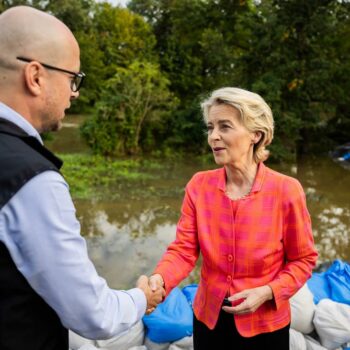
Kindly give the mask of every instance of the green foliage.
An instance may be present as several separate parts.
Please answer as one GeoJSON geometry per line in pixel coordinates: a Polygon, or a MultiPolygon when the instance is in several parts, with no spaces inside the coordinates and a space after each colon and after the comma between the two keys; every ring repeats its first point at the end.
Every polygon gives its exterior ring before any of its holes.
{"type": "MultiPolygon", "coordinates": [[[[64,162],[62,172],[67,181],[70,185],[70,190],[74,198],[98,198],[101,196],[106,196],[109,188],[115,186],[118,182],[127,180],[129,182],[146,180],[154,177],[154,175],[145,173],[142,160],[119,160],[107,159],[100,156],[93,156],[86,154],[60,154],[59,156],[64,162]]],[[[148,164],[150,169],[157,165],[148,164]]]]}
{"type": "Polygon", "coordinates": [[[105,90],[102,99],[97,108],[97,113],[94,118],[88,120],[82,128],[83,135],[92,148],[97,153],[106,155],[125,154],[137,154],[140,150],[140,136],[146,119],[158,120],[165,117],[168,111],[174,103],[172,96],[168,89],[169,82],[160,71],[158,65],[148,62],[133,61],[127,68],[118,67],[115,76],[107,81],[105,90]]]}
{"type": "MultiPolygon", "coordinates": [[[[248,88],[261,94],[269,102],[273,109],[276,123],[276,142],[281,154],[290,155],[310,152],[312,143],[310,135],[325,134],[329,123],[335,114],[341,101],[339,97],[339,84],[338,73],[345,74],[349,68],[348,63],[340,65],[335,53],[335,38],[339,37],[337,33],[343,26],[339,20],[340,15],[348,5],[337,1],[328,1],[312,0],[305,2],[294,0],[283,1],[262,1],[258,11],[248,24],[252,33],[252,45],[241,57],[240,64],[242,71],[242,82],[248,88]]],[[[349,50],[343,50],[341,54],[349,59],[349,50]]],[[[341,93],[343,99],[349,102],[349,97],[341,93]]]]}
{"type": "Polygon", "coordinates": [[[108,3],[98,3],[93,0],[4,0],[0,2],[0,13],[11,6],[26,4],[52,13],[65,22],[73,31],[81,47],[82,70],[88,75],[78,101],[73,104],[72,111],[96,111],[83,127],[83,134],[94,152],[102,154],[134,154],[142,151],[154,153],[177,151],[201,153],[207,152],[206,141],[199,104],[201,98],[214,89],[224,86],[238,86],[260,93],[272,107],[276,126],[275,139],[270,149],[274,160],[292,159],[303,153],[324,150],[318,145],[321,138],[329,148],[334,143],[348,142],[350,131],[350,43],[350,2],[335,0],[264,0],[260,1],[246,0],[131,0],[127,8],[115,7],[108,3]]]}
{"type": "Polygon", "coordinates": [[[180,0],[176,1],[158,0],[134,0],[129,3],[129,8],[144,16],[153,27],[157,40],[156,50],[160,53],[159,58],[162,70],[165,71],[170,81],[170,88],[181,102],[173,113],[173,118],[169,121],[168,138],[164,141],[168,148],[182,148],[186,151],[202,153],[206,148],[206,139],[199,104],[201,97],[216,88],[227,85],[237,85],[239,78],[237,74],[236,63],[246,45],[246,40],[249,35],[242,23],[252,10],[251,2],[234,0],[226,1],[180,0]]]}

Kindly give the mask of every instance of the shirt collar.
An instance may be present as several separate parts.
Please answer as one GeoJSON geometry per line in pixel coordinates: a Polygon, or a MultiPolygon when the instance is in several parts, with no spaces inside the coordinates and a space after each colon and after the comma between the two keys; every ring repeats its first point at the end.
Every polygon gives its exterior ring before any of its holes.
{"type": "Polygon", "coordinates": [[[0,118],[4,119],[11,122],[19,127],[29,135],[34,137],[42,144],[44,143],[43,142],[40,135],[36,129],[24,118],[18,113],[8,106],[1,102],[0,103],[0,118]]]}
{"type": "MultiPolygon", "coordinates": [[[[265,176],[266,171],[266,167],[263,162],[258,163],[258,168],[257,172],[252,189],[251,188],[251,193],[258,192],[261,190],[265,176]]],[[[218,182],[218,188],[223,191],[227,190],[226,189],[226,173],[225,168],[221,168],[220,170],[218,182]]]]}

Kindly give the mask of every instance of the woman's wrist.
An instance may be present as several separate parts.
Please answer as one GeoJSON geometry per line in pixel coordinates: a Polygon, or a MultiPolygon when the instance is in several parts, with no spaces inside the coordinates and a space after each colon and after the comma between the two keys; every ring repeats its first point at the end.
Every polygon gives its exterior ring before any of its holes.
{"type": "Polygon", "coordinates": [[[266,295],[267,300],[272,300],[274,297],[272,287],[271,289],[270,285],[265,285],[266,295]]]}

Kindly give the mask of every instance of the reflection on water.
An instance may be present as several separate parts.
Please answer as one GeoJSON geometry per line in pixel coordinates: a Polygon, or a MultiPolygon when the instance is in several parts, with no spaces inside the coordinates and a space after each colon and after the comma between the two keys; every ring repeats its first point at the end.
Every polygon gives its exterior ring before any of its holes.
{"type": "Polygon", "coordinates": [[[349,198],[350,182],[350,171],[343,168],[328,158],[322,159],[308,159],[299,166],[298,177],[301,181],[307,194],[309,208],[313,223],[313,230],[315,238],[320,255],[320,261],[322,262],[339,258],[350,261],[350,202],[349,198]]]}
{"type": "MultiPolygon", "coordinates": [[[[77,213],[82,225],[82,233],[87,237],[89,253],[101,275],[105,277],[111,286],[117,288],[128,288],[134,285],[137,278],[140,274],[150,274],[169,243],[175,238],[176,223],[178,219],[185,185],[194,173],[209,167],[194,161],[188,160],[175,162],[164,162],[164,166],[156,178],[138,183],[115,184],[110,190],[119,193],[110,201],[82,200],[76,200],[77,213]]],[[[308,206],[312,219],[315,239],[320,256],[319,263],[339,258],[350,262],[350,202],[349,198],[350,180],[350,171],[344,169],[328,158],[309,158],[297,165],[270,165],[273,169],[298,178],[302,184],[307,196],[308,206]]],[[[62,137],[61,143],[64,144],[65,134],[63,130],[57,138],[62,137]]],[[[55,148],[61,153],[63,149],[55,148]]]]}
{"type": "Polygon", "coordinates": [[[102,275],[109,281],[110,285],[116,288],[127,288],[133,285],[140,274],[150,274],[155,265],[168,244],[173,238],[175,225],[169,223],[165,223],[156,226],[152,234],[142,235],[137,229],[147,229],[147,219],[143,222],[144,215],[153,214],[150,212],[146,214],[141,212],[140,219],[134,218],[130,224],[121,225],[111,220],[104,211],[99,211],[94,213],[93,221],[97,230],[105,235],[98,237],[92,237],[88,239],[90,256],[95,263],[97,268],[102,275]]]}

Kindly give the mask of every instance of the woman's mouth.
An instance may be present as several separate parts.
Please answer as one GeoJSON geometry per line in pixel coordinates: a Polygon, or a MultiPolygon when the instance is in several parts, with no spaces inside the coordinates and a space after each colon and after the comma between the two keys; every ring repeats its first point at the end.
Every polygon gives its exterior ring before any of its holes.
{"type": "Polygon", "coordinates": [[[223,147],[214,147],[211,149],[215,152],[219,152],[225,150],[225,148],[223,147]]]}

